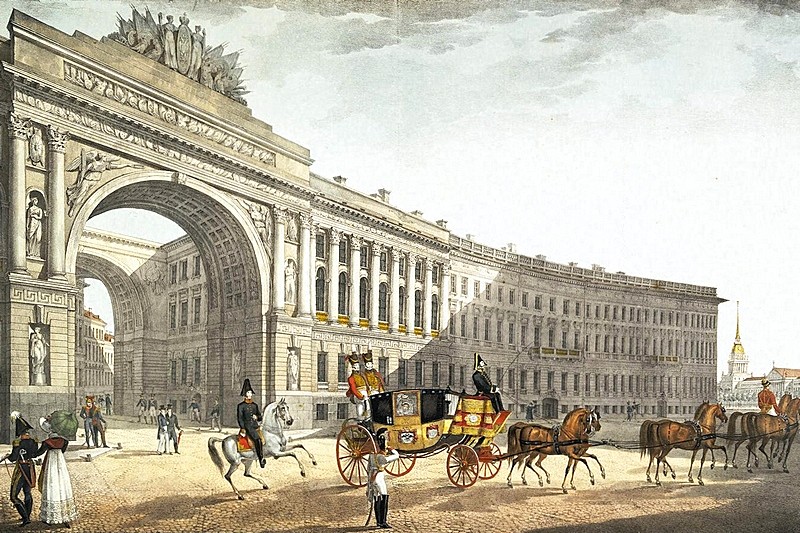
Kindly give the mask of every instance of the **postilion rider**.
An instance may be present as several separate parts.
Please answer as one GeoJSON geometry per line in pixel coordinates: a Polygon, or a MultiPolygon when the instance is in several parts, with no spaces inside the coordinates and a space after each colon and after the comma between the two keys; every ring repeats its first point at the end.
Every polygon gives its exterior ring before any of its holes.
{"type": "Polygon", "coordinates": [[[761,382],[763,388],[758,395],[758,406],[762,414],[768,414],[772,416],[776,416],[780,414],[780,411],[774,393],[769,389],[771,382],[764,377],[761,382]]]}
{"type": "Polygon", "coordinates": [[[256,453],[261,468],[265,468],[266,460],[263,456],[262,446],[263,442],[260,425],[262,417],[259,407],[252,399],[254,392],[251,386],[249,378],[245,378],[241,392],[244,400],[237,405],[237,420],[240,430],[239,434],[240,440],[247,437],[251,441],[256,453]]]}
{"type": "Polygon", "coordinates": [[[383,377],[373,366],[373,355],[371,350],[364,355],[365,369],[362,373],[357,352],[352,352],[348,358],[352,368],[350,377],[348,379],[349,386],[346,395],[356,406],[357,410],[357,416],[362,419],[365,414],[369,412],[368,396],[384,392],[385,388],[383,377]]]}

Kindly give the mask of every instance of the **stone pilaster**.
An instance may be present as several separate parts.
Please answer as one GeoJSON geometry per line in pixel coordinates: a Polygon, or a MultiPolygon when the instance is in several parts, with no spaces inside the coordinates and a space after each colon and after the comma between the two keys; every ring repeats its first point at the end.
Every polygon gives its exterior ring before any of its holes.
{"type": "Polygon", "coordinates": [[[8,129],[10,139],[9,184],[9,216],[8,220],[9,270],[18,273],[27,273],[26,246],[26,173],[25,165],[26,157],[26,144],[30,129],[30,120],[21,118],[13,112],[9,114],[8,129]]]}
{"type": "Polygon", "coordinates": [[[390,332],[397,332],[399,327],[400,290],[400,282],[399,263],[401,256],[401,252],[394,248],[391,252],[391,272],[390,276],[391,290],[389,328],[390,332]]]}
{"type": "Polygon", "coordinates": [[[339,309],[338,310],[339,288],[339,255],[341,236],[341,232],[333,227],[329,233],[330,242],[328,263],[329,293],[328,291],[329,298],[328,321],[332,324],[338,323],[339,309]]]}
{"type": "Polygon", "coordinates": [[[373,242],[371,251],[370,286],[371,297],[370,300],[370,308],[369,312],[370,328],[374,330],[379,328],[379,297],[380,275],[380,258],[382,251],[381,245],[373,242]]]}
{"type": "Polygon", "coordinates": [[[356,328],[359,324],[360,282],[360,269],[361,247],[363,242],[361,238],[352,235],[350,238],[351,251],[350,278],[350,302],[349,325],[356,328]]]}
{"type": "Polygon", "coordinates": [[[274,211],[275,217],[275,229],[273,253],[273,311],[277,313],[284,310],[285,306],[285,229],[288,216],[287,210],[275,207],[274,211]]]}
{"type": "Polygon", "coordinates": [[[298,316],[305,317],[310,316],[311,302],[310,275],[312,260],[312,254],[310,246],[312,221],[311,216],[301,212],[300,217],[301,234],[300,235],[300,263],[298,299],[298,316]]]}
{"type": "Polygon", "coordinates": [[[49,219],[47,238],[47,247],[48,271],[49,277],[56,279],[65,279],[65,153],[68,134],[60,131],[52,126],[47,127],[49,171],[47,187],[49,219]]]}

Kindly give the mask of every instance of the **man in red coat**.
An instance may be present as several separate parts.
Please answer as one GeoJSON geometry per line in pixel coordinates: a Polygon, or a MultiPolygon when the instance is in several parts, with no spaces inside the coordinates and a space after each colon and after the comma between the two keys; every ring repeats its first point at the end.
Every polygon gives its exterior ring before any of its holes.
{"type": "Polygon", "coordinates": [[[364,418],[365,414],[368,414],[369,407],[367,398],[369,393],[367,380],[361,370],[360,360],[357,352],[352,352],[348,358],[351,368],[351,374],[348,379],[348,388],[346,395],[352,403],[356,405],[357,413],[358,418],[364,418]]]}
{"type": "Polygon", "coordinates": [[[763,389],[758,393],[758,406],[762,414],[769,414],[773,416],[780,414],[779,408],[774,393],[769,388],[771,383],[765,377],[761,381],[763,389]]]}

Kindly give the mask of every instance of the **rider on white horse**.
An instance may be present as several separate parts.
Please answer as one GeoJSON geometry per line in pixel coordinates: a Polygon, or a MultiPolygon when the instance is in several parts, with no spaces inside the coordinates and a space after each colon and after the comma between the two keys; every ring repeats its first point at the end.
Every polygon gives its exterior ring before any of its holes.
{"type": "Polygon", "coordinates": [[[250,384],[249,378],[245,378],[241,392],[244,400],[237,405],[237,420],[240,430],[239,435],[249,437],[252,442],[261,467],[265,468],[266,460],[263,455],[260,425],[262,417],[259,407],[252,399],[254,392],[250,384]]]}

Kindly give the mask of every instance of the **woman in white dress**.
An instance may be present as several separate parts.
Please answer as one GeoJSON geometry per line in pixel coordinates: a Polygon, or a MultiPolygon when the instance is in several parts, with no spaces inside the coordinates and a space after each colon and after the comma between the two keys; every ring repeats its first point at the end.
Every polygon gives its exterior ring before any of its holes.
{"type": "Polygon", "coordinates": [[[387,447],[386,444],[386,428],[380,428],[375,435],[375,439],[378,450],[374,453],[369,454],[368,461],[369,482],[367,486],[367,497],[371,499],[375,510],[376,523],[379,528],[388,528],[392,527],[387,522],[388,510],[388,493],[385,476],[385,471],[387,464],[397,460],[400,458],[398,451],[387,447]]]}
{"type": "Polygon", "coordinates": [[[67,449],[68,441],[55,432],[47,418],[42,417],[39,422],[42,429],[48,434],[48,438],[43,441],[35,456],[45,454],[38,487],[42,494],[42,501],[40,507],[40,518],[43,522],[51,525],[62,524],[66,527],[70,528],[70,522],[78,518],[77,508],[73,496],[73,491],[64,453],[67,449]]]}

